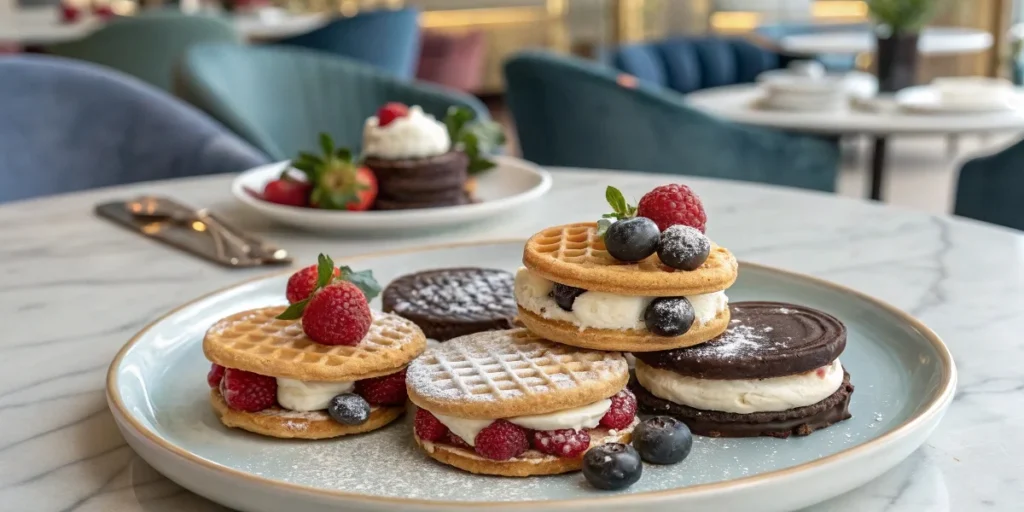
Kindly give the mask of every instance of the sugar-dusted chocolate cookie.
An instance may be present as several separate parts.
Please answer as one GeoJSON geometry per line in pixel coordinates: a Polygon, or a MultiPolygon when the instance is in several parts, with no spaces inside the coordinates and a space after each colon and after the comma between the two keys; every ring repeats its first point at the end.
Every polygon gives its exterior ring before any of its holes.
{"type": "Polygon", "coordinates": [[[513,276],[506,271],[478,268],[447,268],[425,271],[400,277],[391,282],[384,290],[382,297],[384,311],[395,313],[416,323],[424,332],[427,337],[440,341],[476,332],[510,328],[514,326],[518,312],[513,293],[513,276]]]}

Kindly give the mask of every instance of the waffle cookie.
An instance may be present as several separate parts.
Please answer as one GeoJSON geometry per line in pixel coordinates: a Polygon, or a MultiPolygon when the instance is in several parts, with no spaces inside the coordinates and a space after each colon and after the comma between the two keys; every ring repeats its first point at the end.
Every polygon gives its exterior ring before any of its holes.
{"type": "Polygon", "coordinates": [[[370,431],[389,423],[404,413],[404,404],[372,404],[368,419],[359,425],[347,425],[334,421],[325,411],[323,389],[335,388],[359,394],[361,385],[389,378],[400,378],[405,366],[425,349],[425,337],[415,324],[396,315],[374,312],[369,332],[356,346],[325,345],[314,342],[305,335],[299,320],[282,320],[275,318],[286,308],[279,306],[243,311],[220,320],[207,331],[203,344],[204,353],[211,362],[232,371],[250,372],[277,392],[277,404],[255,412],[229,408],[219,388],[211,391],[211,404],[224,425],[272,437],[318,439],[370,431]],[[302,389],[322,397],[314,400],[300,393],[302,389]],[[299,409],[285,409],[285,402],[302,404],[299,409]],[[276,385],[269,384],[268,379],[276,380],[276,385]],[[323,407],[308,404],[319,402],[323,407]]]}
{"type": "Polygon", "coordinates": [[[526,476],[564,473],[581,469],[583,451],[594,445],[610,442],[628,442],[636,423],[634,398],[624,387],[628,380],[628,367],[622,354],[584,350],[551,343],[520,329],[477,333],[455,339],[429,349],[408,367],[407,386],[410,400],[417,408],[414,436],[417,443],[431,458],[473,473],[507,476],[526,476]],[[572,446],[559,444],[567,436],[577,440],[572,446]]]}
{"type": "Polygon", "coordinates": [[[642,411],[653,414],[669,414],[686,423],[694,434],[716,437],[739,437],[766,436],[784,438],[794,435],[802,436],[851,417],[849,407],[853,388],[849,374],[837,359],[846,346],[846,329],[840,321],[830,315],[807,307],[777,302],[740,302],[732,304],[732,324],[724,335],[699,346],[660,352],[636,353],[636,379],[630,384],[642,411]]]}
{"type": "Polygon", "coordinates": [[[478,268],[446,268],[415,273],[397,278],[386,287],[382,294],[383,310],[397,314],[416,323],[423,331],[427,338],[441,341],[482,331],[514,328],[518,312],[513,294],[513,276],[506,271],[478,268]]]}
{"type": "Polygon", "coordinates": [[[533,332],[547,339],[584,348],[637,352],[656,351],[690,346],[705,342],[724,332],[729,322],[729,310],[724,292],[737,279],[738,265],[732,254],[725,248],[712,244],[708,259],[694,271],[679,271],[663,265],[656,254],[636,263],[621,262],[609,255],[594,223],[578,223],[548,228],[534,235],[527,241],[523,256],[524,267],[517,276],[515,293],[522,323],[533,332]],[[677,302],[683,297],[692,310],[693,323],[681,333],[669,335],[658,334],[648,329],[647,310],[655,302],[677,302]]]}

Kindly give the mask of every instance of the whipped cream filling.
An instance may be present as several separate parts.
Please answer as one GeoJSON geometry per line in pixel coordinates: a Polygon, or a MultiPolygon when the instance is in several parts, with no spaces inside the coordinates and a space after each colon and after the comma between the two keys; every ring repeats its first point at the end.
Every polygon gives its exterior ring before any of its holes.
{"type": "MultiPolygon", "coordinates": [[[[564,321],[577,325],[582,330],[587,328],[606,329],[629,329],[646,330],[643,314],[654,297],[625,296],[596,291],[587,291],[576,298],[571,312],[561,309],[549,294],[553,290],[554,283],[537,275],[526,268],[520,268],[516,275],[514,291],[518,305],[529,311],[548,319],[564,321]]],[[[695,325],[708,323],[728,307],[728,296],[722,291],[712,293],[686,296],[694,309],[695,325]]]]}
{"type": "MultiPolygon", "coordinates": [[[[601,419],[611,407],[611,399],[605,399],[586,406],[543,414],[504,418],[506,421],[532,430],[589,429],[597,427],[601,419]]],[[[470,445],[475,447],[475,439],[479,432],[495,421],[494,419],[471,419],[445,415],[429,411],[453,433],[457,435],[470,445]]]]}
{"type": "Polygon", "coordinates": [[[447,129],[444,124],[438,121],[431,115],[424,113],[420,106],[414,106],[409,109],[408,115],[396,119],[385,126],[379,126],[379,119],[375,116],[369,117],[364,124],[363,145],[363,155],[389,159],[424,158],[442,155],[449,151],[451,144],[447,129]]]}
{"type": "Polygon", "coordinates": [[[340,394],[350,392],[354,389],[354,382],[327,382],[305,381],[283,378],[277,378],[277,401],[281,407],[290,410],[304,412],[326,410],[331,399],[340,394]]]}
{"type": "Polygon", "coordinates": [[[644,388],[657,397],[679,404],[703,410],[743,414],[762,412],[774,412],[812,405],[823,400],[837,391],[843,382],[844,372],[841,362],[837,359],[828,365],[809,372],[773,378],[728,380],[720,379],[701,379],[682,375],[666,370],[654,368],[637,359],[635,371],[637,379],[644,388]]]}

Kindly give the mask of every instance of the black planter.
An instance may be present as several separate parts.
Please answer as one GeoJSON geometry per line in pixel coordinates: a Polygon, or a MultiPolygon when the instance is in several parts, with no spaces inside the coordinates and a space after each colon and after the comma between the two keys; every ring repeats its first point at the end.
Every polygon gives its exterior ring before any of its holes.
{"type": "Polygon", "coordinates": [[[876,56],[877,64],[876,74],[879,79],[879,92],[895,92],[903,88],[916,84],[919,33],[902,33],[898,32],[886,35],[878,35],[876,56]]]}

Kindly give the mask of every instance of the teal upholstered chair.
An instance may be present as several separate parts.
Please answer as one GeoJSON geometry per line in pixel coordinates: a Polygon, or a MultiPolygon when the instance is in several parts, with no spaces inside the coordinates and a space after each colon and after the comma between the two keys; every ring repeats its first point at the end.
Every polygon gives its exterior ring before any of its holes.
{"type": "Polygon", "coordinates": [[[208,16],[192,16],[170,11],[157,11],[142,16],[126,18],[118,18],[81,40],[51,46],[46,49],[48,53],[84,60],[104,65],[134,76],[166,91],[173,90],[173,70],[186,49],[192,45],[205,42],[239,42],[239,37],[230,23],[222,19],[208,16]]]}
{"type": "Polygon", "coordinates": [[[954,214],[1017,229],[1024,230],[1024,154],[1024,139],[1004,150],[994,154],[970,160],[963,165],[960,172],[956,194],[954,214]]]}
{"type": "Polygon", "coordinates": [[[471,96],[429,85],[401,80],[368,65],[317,51],[279,46],[249,47],[230,45],[200,45],[189,50],[181,66],[181,82],[186,97],[275,159],[293,158],[300,150],[314,150],[318,132],[329,132],[337,144],[359,151],[361,147],[363,122],[385,103],[393,101],[422,106],[425,111],[441,118],[452,104],[472,107],[481,118],[488,118],[487,110],[480,101],[471,96]]]}
{"type": "Polygon", "coordinates": [[[659,87],[630,88],[618,84],[616,73],[596,63],[538,52],[519,54],[506,63],[507,96],[524,157],[541,165],[602,168],[704,176],[761,182],[834,192],[839,153],[836,141],[736,125],[708,116],[685,105],[679,95],[659,87]]]}

